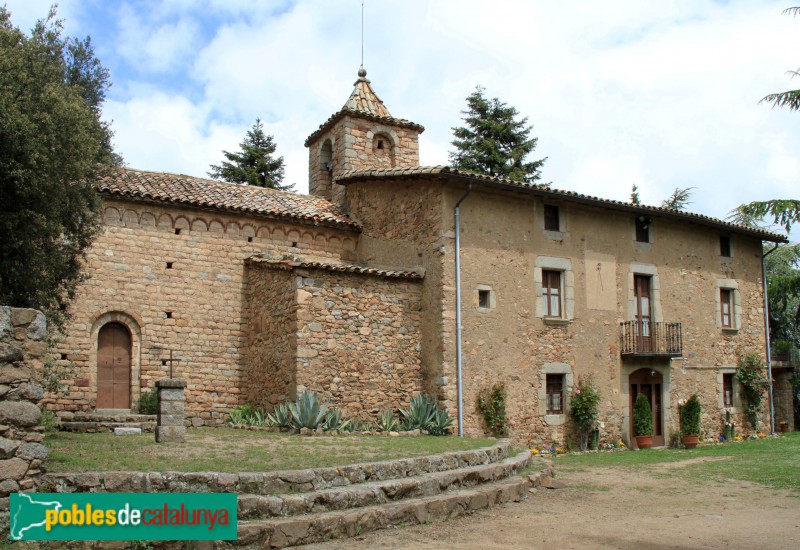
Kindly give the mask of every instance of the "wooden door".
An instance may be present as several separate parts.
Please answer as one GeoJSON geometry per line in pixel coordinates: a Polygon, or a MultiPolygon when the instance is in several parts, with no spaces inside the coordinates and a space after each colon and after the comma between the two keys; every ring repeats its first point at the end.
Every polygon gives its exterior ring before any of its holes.
{"type": "Polygon", "coordinates": [[[636,334],[637,340],[636,351],[642,353],[650,353],[653,349],[652,343],[651,304],[650,290],[651,286],[651,277],[643,275],[635,275],[634,280],[636,307],[636,334]]]}
{"type": "Polygon", "coordinates": [[[97,380],[97,394],[96,409],[130,409],[131,349],[131,337],[127,328],[119,323],[108,323],[101,328],[98,335],[97,380]]]}
{"type": "Polygon", "coordinates": [[[653,446],[661,446],[665,445],[665,439],[663,429],[663,408],[662,397],[663,379],[662,375],[653,369],[644,368],[637,370],[629,376],[630,392],[630,424],[631,444],[632,448],[636,448],[636,445],[633,428],[633,412],[634,404],[639,393],[643,393],[649,400],[653,414],[653,446]]]}

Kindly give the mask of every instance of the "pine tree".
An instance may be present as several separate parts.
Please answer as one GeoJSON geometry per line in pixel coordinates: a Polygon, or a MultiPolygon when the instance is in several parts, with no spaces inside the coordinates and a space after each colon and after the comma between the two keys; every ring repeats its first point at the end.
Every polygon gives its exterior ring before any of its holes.
{"type": "Polygon", "coordinates": [[[478,86],[474,92],[466,98],[468,109],[462,112],[466,126],[453,128],[454,140],[452,144],[456,149],[449,154],[451,165],[455,168],[530,183],[541,179],[540,169],[547,158],[527,163],[525,158],[535,149],[538,139],[530,136],[533,127],[527,124],[528,118],[517,119],[519,114],[517,110],[496,98],[490,100],[484,97],[484,89],[478,86]]]}
{"type": "Polygon", "coordinates": [[[672,194],[669,198],[662,201],[661,207],[679,211],[684,211],[687,205],[691,203],[690,199],[692,194],[693,187],[683,188],[676,187],[672,194]]]}
{"type": "Polygon", "coordinates": [[[263,125],[258,117],[252,128],[248,130],[244,139],[240,144],[241,151],[237,152],[222,151],[228,161],[224,161],[219,165],[210,165],[211,171],[207,174],[214,179],[281,190],[293,190],[295,184],[285,185],[280,184],[284,177],[284,162],[283,157],[274,157],[276,146],[271,135],[266,135],[263,130],[263,125]]]}

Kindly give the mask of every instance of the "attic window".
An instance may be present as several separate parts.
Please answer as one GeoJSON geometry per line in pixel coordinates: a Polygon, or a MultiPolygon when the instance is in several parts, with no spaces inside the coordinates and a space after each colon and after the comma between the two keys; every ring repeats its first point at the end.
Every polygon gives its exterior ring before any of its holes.
{"type": "Polygon", "coordinates": [[[723,257],[731,257],[731,240],[729,236],[720,236],[720,255],[723,257]]]}
{"type": "Polygon", "coordinates": [[[490,308],[490,290],[478,290],[479,304],[479,308],[490,308]]]}
{"type": "Polygon", "coordinates": [[[635,219],[635,238],[637,242],[645,243],[649,243],[650,241],[649,229],[652,222],[650,219],[644,216],[640,216],[635,219]]]}
{"type": "Polygon", "coordinates": [[[545,230],[550,231],[556,231],[556,232],[560,230],[559,210],[558,206],[550,205],[544,205],[544,226],[545,230]]]}

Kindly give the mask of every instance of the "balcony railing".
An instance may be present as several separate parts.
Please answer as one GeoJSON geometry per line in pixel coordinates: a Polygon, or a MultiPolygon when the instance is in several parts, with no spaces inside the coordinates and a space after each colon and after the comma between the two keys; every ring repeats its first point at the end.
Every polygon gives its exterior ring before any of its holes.
{"type": "Polygon", "coordinates": [[[682,330],[681,323],[628,321],[621,323],[621,356],[626,357],[647,356],[645,357],[678,357],[682,355],[682,330]]]}
{"type": "Polygon", "coordinates": [[[800,348],[790,342],[782,341],[773,341],[771,348],[771,361],[778,362],[788,363],[792,365],[796,365],[800,364],[800,348]]]}

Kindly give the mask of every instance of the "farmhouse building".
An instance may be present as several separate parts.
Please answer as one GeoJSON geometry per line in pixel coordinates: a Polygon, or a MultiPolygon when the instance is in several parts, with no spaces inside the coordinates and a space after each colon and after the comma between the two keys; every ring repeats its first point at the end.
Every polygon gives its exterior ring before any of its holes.
{"type": "Polygon", "coordinates": [[[461,410],[466,435],[486,432],[476,405],[478,392],[498,382],[506,383],[512,438],[535,444],[563,441],[567,435],[569,403],[580,377],[591,375],[601,394],[602,440],[631,439],[631,403],[637,393],[646,393],[653,406],[657,443],[677,429],[677,402],[697,392],[703,402],[703,428],[718,434],[726,407],[740,416],[742,407],[733,375],[740,354],[766,350],[761,269],[762,241],[783,242],[785,237],[699,215],[608,200],[442,167],[419,167],[418,138],[424,127],[393,116],[374,91],[363,68],[345,105],[308,137],[310,196],[181,176],[123,168],[96,183],[103,200],[105,224],[86,261],[87,278],[71,308],[73,318],[58,351],[77,369],[66,396],[53,396],[48,405],[66,419],[80,413],[134,411],[140,394],[171,374],[187,381],[187,418],[194,426],[223,424],[232,408],[245,403],[268,409],[306,389],[316,391],[348,415],[374,419],[380,411],[402,407],[419,391],[434,395],[455,415],[461,410]]]}

